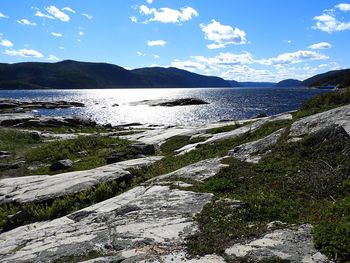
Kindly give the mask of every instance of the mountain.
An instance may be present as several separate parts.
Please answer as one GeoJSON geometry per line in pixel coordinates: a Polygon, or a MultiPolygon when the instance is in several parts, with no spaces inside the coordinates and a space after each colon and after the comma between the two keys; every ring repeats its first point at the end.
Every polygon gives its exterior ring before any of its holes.
{"type": "Polygon", "coordinates": [[[158,67],[150,68],[144,68],[132,70],[127,70],[119,66],[105,63],[99,63],[81,62],[69,60],[55,63],[44,63],[34,62],[10,64],[0,63],[0,89],[84,89],[123,88],[146,88],[175,87],[179,88],[202,87],[232,87],[228,82],[218,77],[205,76],[174,68],[162,68],[158,67]]]}
{"type": "Polygon", "coordinates": [[[238,82],[241,87],[272,87],[277,83],[272,82],[238,82]]]}
{"type": "Polygon", "coordinates": [[[342,70],[339,70],[331,71],[321,74],[312,77],[303,81],[300,85],[302,86],[309,87],[330,86],[336,86],[339,88],[350,87],[350,69],[346,69],[342,70]]]}
{"type": "Polygon", "coordinates": [[[275,84],[273,87],[299,87],[301,83],[301,81],[300,80],[292,79],[285,79],[287,80],[283,80],[275,84]]]}
{"type": "Polygon", "coordinates": [[[238,82],[234,80],[230,80],[226,81],[229,82],[232,88],[233,87],[242,87],[242,85],[238,82]]]}

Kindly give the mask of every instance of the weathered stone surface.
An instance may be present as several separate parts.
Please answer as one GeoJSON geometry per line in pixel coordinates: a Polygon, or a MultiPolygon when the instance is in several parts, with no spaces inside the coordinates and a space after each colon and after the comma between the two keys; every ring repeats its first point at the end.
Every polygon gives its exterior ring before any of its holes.
{"type": "Polygon", "coordinates": [[[290,120],[292,119],[292,115],[288,113],[289,114],[282,114],[273,116],[266,118],[236,129],[231,131],[214,134],[212,137],[202,142],[187,145],[175,151],[177,153],[181,155],[191,151],[195,149],[198,145],[205,144],[210,144],[222,140],[234,138],[240,136],[244,134],[253,132],[257,130],[263,125],[269,122],[281,120],[290,120]]]}
{"type": "Polygon", "coordinates": [[[182,98],[178,99],[173,99],[165,100],[167,99],[155,100],[145,100],[131,103],[132,106],[142,105],[155,106],[173,107],[176,106],[183,106],[198,105],[209,104],[209,103],[200,99],[192,98],[182,98]]]}
{"type": "Polygon", "coordinates": [[[108,157],[106,159],[107,164],[110,164],[122,161],[126,157],[126,153],[122,152],[118,152],[120,153],[114,153],[108,157]]]}
{"type": "Polygon", "coordinates": [[[343,127],[346,132],[350,135],[350,105],[340,107],[324,112],[306,117],[299,120],[293,123],[290,130],[289,137],[302,137],[306,135],[315,133],[328,127],[335,126],[339,126],[343,127]]]}
{"type": "Polygon", "coordinates": [[[276,144],[278,140],[284,132],[286,130],[283,128],[271,134],[264,138],[260,139],[256,141],[245,143],[247,144],[240,145],[228,152],[228,156],[234,157],[239,160],[253,163],[257,163],[261,158],[268,148],[276,144]]]}
{"type": "Polygon", "coordinates": [[[52,171],[56,171],[61,170],[68,169],[73,167],[73,161],[69,159],[64,159],[66,160],[60,160],[54,163],[50,166],[50,170],[52,171]]]}
{"type": "Polygon", "coordinates": [[[114,180],[130,178],[132,175],[126,170],[130,168],[140,168],[151,164],[161,159],[161,156],[157,156],[151,157],[130,160],[89,170],[64,173],[50,176],[50,175],[29,176],[13,178],[8,178],[0,180],[0,203],[19,202],[19,203],[34,202],[32,201],[38,202],[48,200],[69,194],[76,193],[84,190],[101,182],[106,182],[114,180]]]}
{"type": "Polygon", "coordinates": [[[296,263],[303,262],[315,262],[319,263],[330,262],[327,258],[315,249],[312,240],[311,233],[312,225],[303,225],[292,229],[282,229],[276,230],[271,233],[267,234],[261,238],[257,239],[245,244],[236,244],[226,250],[225,253],[233,257],[243,257],[248,256],[256,260],[268,259],[276,257],[296,263]]]}
{"type": "Polygon", "coordinates": [[[219,172],[221,168],[229,166],[221,163],[222,158],[214,158],[212,159],[204,160],[187,166],[175,171],[168,174],[162,175],[147,181],[147,183],[151,183],[158,182],[164,180],[189,179],[195,181],[203,181],[209,178],[215,176],[219,172]]]}
{"type": "MultiPolygon", "coordinates": [[[[211,200],[212,194],[197,193],[177,190],[164,186],[153,186],[148,188],[140,186],[120,195],[67,216],[47,222],[36,223],[25,226],[0,234],[0,261],[5,263],[14,262],[48,262],[61,258],[85,255],[92,251],[97,251],[105,257],[124,258],[130,260],[124,262],[135,262],[154,258],[154,251],[157,247],[162,249],[157,252],[157,256],[165,256],[184,246],[184,237],[196,231],[196,226],[193,221],[193,216],[202,210],[203,206],[211,200]]],[[[107,261],[89,261],[93,262],[109,262],[107,261]]]]}

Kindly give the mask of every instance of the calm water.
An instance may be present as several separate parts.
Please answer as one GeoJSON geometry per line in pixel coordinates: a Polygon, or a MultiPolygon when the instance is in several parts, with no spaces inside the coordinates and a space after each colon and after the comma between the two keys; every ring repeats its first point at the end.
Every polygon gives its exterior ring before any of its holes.
{"type": "Polygon", "coordinates": [[[203,89],[128,89],[106,90],[24,90],[0,91],[0,98],[10,98],[24,100],[29,100],[52,101],[58,100],[75,101],[85,103],[86,108],[43,110],[39,110],[38,114],[54,116],[68,115],[88,117],[93,119],[100,123],[110,123],[114,125],[118,124],[136,122],[151,124],[163,124],[172,125],[176,124],[185,125],[192,125],[219,121],[225,119],[243,119],[255,117],[257,114],[264,113],[270,115],[297,109],[306,100],[316,95],[327,92],[323,90],[296,88],[285,88],[281,89],[271,88],[207,88],[203,89]],[[131,106],[130,103],[144,100],[163,99],[185,98],[192,97],[202,99],[211,103],[208,105],[186,106],[180,107],[169,107],[131,106]],[[118,107],[113,107],[114,104],[118,104],[118,107]]]}

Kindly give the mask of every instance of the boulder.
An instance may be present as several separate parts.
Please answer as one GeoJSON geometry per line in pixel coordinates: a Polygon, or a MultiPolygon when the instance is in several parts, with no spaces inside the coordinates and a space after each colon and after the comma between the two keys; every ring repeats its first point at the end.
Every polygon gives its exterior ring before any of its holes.
{"type": "Polygon", "coordinates": [[[160,151],[160,147],[156,144],[137,143],[136,143],[135,144],[131,144],[130,147],[134,150],[135,154],[153,155],[160,151]]]}
{"type": "Polygon", "coordinates": [[[179,106],[183,106],[198,105],[209,104],[209,103],[200,99],[192,98],[182,98],[178,99],[168,99],[150,100],[146,100],[134,102],[133,102],[129,105],[135,106],[140,105],[157,106],[170,107],[179,106]]]}
{"type": "Polygon", "coordinates": [[[63,159],[65,160],[56,161],[58,162],[54,163],[50,166],[50,170],[53,171],[63,170],[67,169],[72,168],[73,164],[73,161],[72,161],[68,159],[63,159]]]}
{"type": "Polygon", "coordinates": [[[108,157],[106,159],[107,164],[110,164],[122,161],[123,160],[124,160],[127,154],[123,152],[118,152],[120,153],[114,153],[108,157]]]}

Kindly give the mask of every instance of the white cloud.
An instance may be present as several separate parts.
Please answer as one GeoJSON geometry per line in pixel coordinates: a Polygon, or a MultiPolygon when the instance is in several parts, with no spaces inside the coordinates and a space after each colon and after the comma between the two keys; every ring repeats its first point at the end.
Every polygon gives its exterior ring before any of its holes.
{"type": "Polygon", "coordinates": [[[79,36],[82,36],[86,34],[82,31],[79,31],[79,36]]]}
{"type": "Polygon", "coordinates": [[[153,2],[153,0],[147,0],[148,5],[149,4],[152,4],[153,2]]]}
{"type": "Polygon", "coordinates": [[[47,8],[46,7],[46,11],[51,15],[57,19],[58,19],[63,22],[68,22],[70,19],[70,17],[66,14],[60,10],[56,7],[55,6],[51,6],[47,8]]]}
{"type": "Polygon", "coordinates": [[[207,58],[203,56],[192,56],[192,58],[199,62],[209,64],[207,65],[218,67],[230,67],[235,65],[250,64],[254,62],[252,54],[248,52],[243,53],[239,54],[230,53],[226,52],[228,53],[220,53],[220,54],[216,56],[211,58],[207,58]]]}
{"type": "Polygon", "coordinates": [[[146,54],[139,51],[137,51],[137,55],[139,56],[143,56],[142,57],[146,56],[146,54]]]}
{"type": "Polygon", "coordinates": [[[56,19],[52,16],[47,14],[42,13],[40,10],[37,10],[35,14],[35,16],[45,18],[52,19],[56,19]]]}
{"type": "Polygon", "coordinates": [[[65,48],[62,46],[59,47],[60,50],[64,50],[65,48]]]}
{"type": "Polygon", "coordinates": [[[156,59],[159,59],[161,57],[158,55],[154,55],[152,56],[156,59]]]}
{"type": "Polygon", "coordinates": [[[329,33],[350,30],[350,22],[348,22],[338,21],[335,15],[335,14],[334,10],[325,10],[322,15],[318,16],[316,16],[312,19],[316,21],[316,24],[312,27],[316,29],[329,33]]]}
{"type": "Polygon", "coordinates": [[[138,21],[137,17],[133,16],[131,16],[130,19],[133,23],[137,23],[138,21]]]}
{"type": "Polygon", "coordinates": [[[258,69],[250,67],[246,65],[235,65],[237,66],[233,66],[230,70],[224,71],[221,75],[221,77],[227,80],[246,81],[275,81],[276,79],[276,74],[275,74],[269,70],[263,69],[258,69]]]}
{"type": "Polygon", "coordinates": [[[41,58],[44,56],[41,53],[35,50],[29,49],[21,49],[19,50],[5,50],[4,54],[11,56],[31,57],[34,58],[41,58]]]}
{"type": "Polygon", "coordinates": [[[186,61],[174,60],[171,64],[171,66],[182,69],[189,71],[194,72],[201,70],[202,71],[206,70],[206,66],[202,63],[197,62],[193,61],[186,61]]]}
{"type": "Polygon", "coordinates": [[[17,20],[18,23],[22,25],[36,26],[37,24],[34,22],[32,22],[27,19],[20,19],[22,20],[17,20]]]}
{"type": "Polygon", "coordinates": [[[233,44],[237,45],[244,44],[247,42],[246,37],[246,33],[238,28],[234,28],[228,25],[223,25],[215,20],[212,20],[210,24],[204,25],[206,24],[201,24],[200,26],[205,35],[205,39],[215,42],[207,46],[210,49],[224,48],[226,45],[233,44]]]}
{"type": "Polygon", "coordinates": [[[91,20],[93,19],[93,16],[89,14],[85,13],[81,14],[88,19],[91,20]]]}
{"type": "Polygon", "coordinates": [[[0,18],[7,18],[9,17],[4,14],[0,12],[0,18]]]}
{"type": "Polygon", "coordinates": [[[49,61],[59,61],[59,58],[54,55],[50,54],[48,58],[46,59],[49,61]]]}
{"type": "Polygon", "coordinates": [[[168,43],[166,41],[162,40],[154,40],[152,41],[147,41],[147,45],[152,47],[155,46],[164,46],[168,43]]]}
{"type": "Polygon", "coordinates": [[[265,65],[294,64],[308,61],[313,60],[324,60],[330,58],[324,55],[313,51],[305,50],[300,50],[295,52],[289,53],[284,53],[274,58],[264,59],[256,61],[258,63],[265,65]]]}
{"type": "Polygon", "coordinates": [[[61,9],[64,11],[67,11],[72,13],[76,13],[76,11],[69,7],[65,7],[61,9]]]}
{"type": "Polygon", "coordinates": [[[4,40],[0,40],[0,45],[6,47],[12,47],[13,45],[14,44],[10,41],[6,39],[2,39],[4,40]]]}
{"type": "Polygon", "coordinates": [[[333,46],[329,43],[325,42],[319,42],[321,43],[317,43],[309,46],[310,49],[315,49],[313,50],[317,49],[315,50],[320,49],[327,49],[332,47],[333,46]]]}
{"type": "Polygon", "coordinates": [[[55,32],[51,32],[51,36],[52,35],[56,37],[62,37],[62,33],[55,32]]]}
{"type": "Polygon", "coordinates": [[[180,11],[178,10],[167,8],[159,8],[161,9],[150,8],[142,4],[139,8],[140,13],[143,15],[147,16],[151,16],[153,17],[143,23],[145,23],[155,21],[163,23],[179,23],[184,22],[190,20],[194,17],[199,15],[197,11],[194,9],[190,7],[185,7],[180,9],[180,11]]]}
{"type": "Polygon", "coordinates": [[[350,4],[346,3],[341,3],[335,6],[335,7],[344,12],[349,12],[350,10],[350,4]]]}

